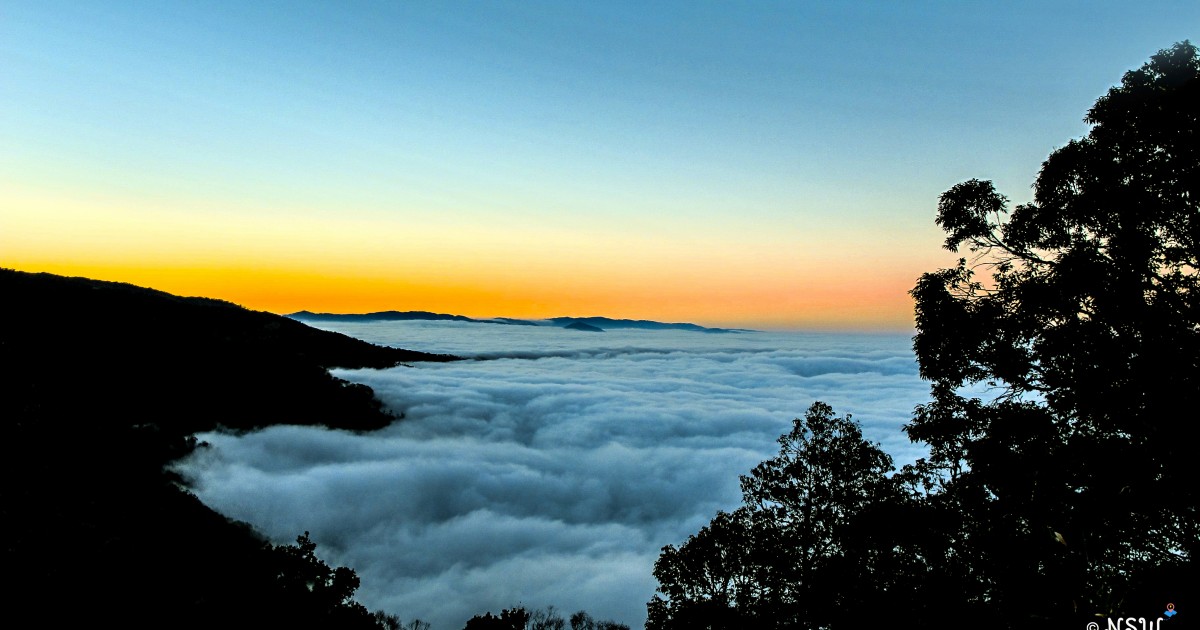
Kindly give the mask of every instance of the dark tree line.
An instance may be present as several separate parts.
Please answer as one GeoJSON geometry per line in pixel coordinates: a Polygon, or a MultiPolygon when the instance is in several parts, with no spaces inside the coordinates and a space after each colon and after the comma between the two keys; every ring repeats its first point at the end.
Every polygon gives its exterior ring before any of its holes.
{"type": "Polygon", "coordinates": [[[931,401],[919,407],[905,430],[911,439],[929,446],[929,457],[890,475],[891,462],[846,419],[818,402],[780,441],[780,454],[742,479],[744,506],[718,517],[679,547],[666,546],[654,570],[661,588],[649,605],[648,628],[848,628],[882,623],[931,628],[960,620],[974,627],[1080,627],[1112,617],[1156,618],[1173,602],[1181,614],[1169,622],[1180,628],[1197,587],[1200,539],[1193,435],[1200,383],[1200,54],[1184,41],[1155,55],[1097,101],[1085,117],[1091,132],[1053,152],[1041,166],[1032,202],[1012,207],[990,182],[970,179],[941,195],[936,222],[947,232],[946,248],[965,253],[956,266],[922,275],[915,288],[917,333],[913,341],[922,376],[931,382],[931,401]]]}
{"type": "Polygon", "coordinates": [[[741,478],[744,505],[732,512],[720,512],[709,524],[679,547],[667,546],[654,567],[660,591],[649,604],[647,628],[715,628],[838,627],[840,619],[853,619],[852,628],[895,614],[907,601],[890,601],[917,572],[917,546],[898,554],[896,542],[905,534],[897,525],[909,516],[912,501],[894,475],[891,458],[863,437],[859,425],[848,417],[837,417],[828,405],[816,402],[779,441],[780,453],[741,478]]]}
{"type": "Polygon", "coordinates": [[[581,610],[565,618],[553,606],[530,611],[521,606],[502,610],[498,616],[489,612],[472,617],[465,626],[463,630],[567,630],[629,630],[629,626],[609,620],[597,620],[585,611],[581,610]]]}

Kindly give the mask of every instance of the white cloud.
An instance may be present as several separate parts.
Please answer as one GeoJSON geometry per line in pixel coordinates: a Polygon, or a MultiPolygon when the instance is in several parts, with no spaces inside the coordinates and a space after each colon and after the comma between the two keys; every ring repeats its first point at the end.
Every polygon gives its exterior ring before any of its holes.
{"type": "Polygon", "coordinates": [[[308,529],[328,562],[353,566],[363,580],[358,597],[367,607],[432,621],[438,630],[460,629],[470,615],[515,605],[554,606],[640,626],[655,584],[650,570],[663,544],[677,544],[709,521],[715,511],[739,504],[738,476],[776,452],[775,439],[816,399],[860,420],[869,439],[877,440],[903,464],[921,453],[899,430],[928,390],[918,377],[908,338],[898,336],[764,333],[725,335],[656,331],[614,331],[590,336],[556,329],[437,323],[351,324],[338,329],[369,340],[416,349],[483,356],[488,359],[386,370],[338,371],[339,376],[370,385],[387,404],[407,418],[379,432],[363,435],[298,427],[276,427],[244,436],[207,435],[213,446],[183,465],[201,498],[225,514],[251,522],[281,543],[308,529]]]}

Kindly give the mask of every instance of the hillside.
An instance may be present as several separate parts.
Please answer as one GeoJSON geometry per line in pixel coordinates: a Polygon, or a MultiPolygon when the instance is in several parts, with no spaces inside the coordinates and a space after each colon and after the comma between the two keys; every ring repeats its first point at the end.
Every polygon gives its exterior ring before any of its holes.
{"type": "Polygon", "coordinates": [[[26,613],[36,619],[71,610],[88,621],[120,620],[123,627],[238,627],[287,625],[350,627],[374,625],[345,590],[355,580],[311,586],[324,565],[295,547],[273,548],[245,525],[233,523],[199,503],[163,465],[195,448],[193,433],[223,427],[241,431],[276,424],[314,424],[363,431],[388,425],[401,410],[384,410],[369,388],[332,378],[326,367],[385,367],[408,361],[447,361],[455,358],[381,347],[217,300],[181,297],[124,284],[0,270],[0,414],[6,452],[0,472],[0,516],[5,524],[4,565],[19,582],[8,594],[9,614],[26,613]]]}

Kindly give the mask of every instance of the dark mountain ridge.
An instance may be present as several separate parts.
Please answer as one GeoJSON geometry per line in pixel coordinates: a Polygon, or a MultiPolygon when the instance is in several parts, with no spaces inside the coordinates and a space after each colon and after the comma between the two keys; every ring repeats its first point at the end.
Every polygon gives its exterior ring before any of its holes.
{"type": "Polygon", "coordinates": [[[745,329],[732,329],[707,327],[691,323],[669,323],[647,320],[620,319],[596,316],[588,317],[556,317],[543,320],[531,320],[503,317],[481,319],[458,315],[436,313],[425,311],[397,311],[393,310],[359,314],[315,313],[303,310],[286,316],[300,321],[325,322],[410,321],[414,320],[445,321],[531,326],[550,326],[560,328],[567,328],[576,323],[602,329],[680,330],[711,333],[753,332],[745,329]]]}
{"type": "Polygon", "coordinates": [[[618,319],[599,316],[589,317],[555,317],[548,320],[558,325],[563,326],[575,323],[580,323],[607,330],[612,329],[672,330],[677,330],[712,333],[751,332],[746,330],[706,327],[691,323],[670,323],[648,320],[618,319]]]}
{"type": "Polygon", "coordinates": [[[605,331],[601,328],[579,321],[574,321],[562,327],[565,329],[589,332],[603,332],[605,331]]]}
{"type": "Polygon", "coordinates": [[[118,620],[122,627],[375,627],[375,622],[350,597],[358,581],[351,570],[331,570],[302,547],[273,547],[247,525],[232,522],[198,502],[167,465],[197,447],[193,433],[221,428],[243,431],[276,424],[307,424],[361,431],[383,427],[396,419],[398,410],[385,410],[369,388],[332,377],[327,367],[382,368],[408,361],[448,361],[456,358],[377,346],[278,316],[211,299],[182,297],[126,284],[0,269],[0,425],[6,457],[0,458],[0,516],[6,532],[2,563],[18,584],[7,589],[8,615],[30,622],[67,609],[92,621],[118,620]]]}
{"type": "Polygon", "coordinates": [[[479,323],[509,323],[507,322],[496,322],[471,318],[461,315],[443,314],[424,311],[397,311],[393,310],[356,314],[318,313],[303,310],[295,313],[288,314],[287,317],[304,321],[402,321],[417,320],[474,322],[479,323]]]}

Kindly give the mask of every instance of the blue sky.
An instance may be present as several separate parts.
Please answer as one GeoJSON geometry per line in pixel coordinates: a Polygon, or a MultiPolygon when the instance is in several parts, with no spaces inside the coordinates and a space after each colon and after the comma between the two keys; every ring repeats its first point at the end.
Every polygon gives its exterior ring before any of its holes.
{"type": "Polygon", "coordinates": [[[970,177],[990,178],[1015,201],[1024,201],[1040,163],[1052,149],[1087,132],[1081,117],[1099,95],[1156,51],[1196,34],[1199,2],[923,2],[441,2],[82,3],[1,2],[0,27],[0,265],[128,280],[181,292],[208,294],[275,311],[411,307],[489,315],[701,316],[713,324],[907,326],[912,318],[906,293],[919,273],[946,263],[932,218],[937,194],[970,177]]]}

